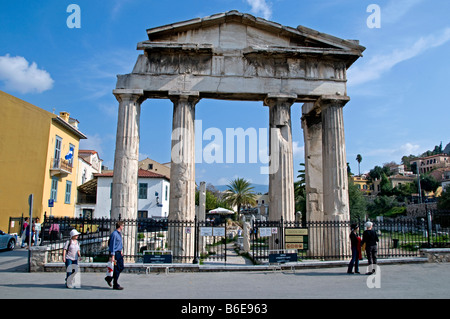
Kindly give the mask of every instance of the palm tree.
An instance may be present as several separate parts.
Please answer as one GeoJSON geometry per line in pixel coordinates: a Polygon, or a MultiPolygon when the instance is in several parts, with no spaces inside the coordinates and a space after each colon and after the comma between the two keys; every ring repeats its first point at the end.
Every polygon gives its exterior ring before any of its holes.
{"type": "Polygon", "coordinates": [[[361,175],[360,172],[360,164],[362,160],[362,157],[359,153],[356,158],[356,160],[358,163],[358,168],[359,176],[361,175]]]}
{"type": "Polygon", "coordinates": [[[232,205],[236,205],[238,213],[239,214],[242,205],[256,205],[256,194],[252,191],[253,189],[250,182],[242,178],[238,178],[230,182],[228,186],[228,190],[225,191],[224,200],[232,205]]]}
{"type": "Polygon", "coordinates": [[[301,211],[302,213],[302,218],[305,218],[306,210],[306,189],[305,170],[305,166],[304,162],[299,165],[303,167],[299,170],[298,171],[299,175],[296,177],[301,179],[295,182],[294,183],[294,188],[295,206],[295,210],[297,211],[301,211]]]}

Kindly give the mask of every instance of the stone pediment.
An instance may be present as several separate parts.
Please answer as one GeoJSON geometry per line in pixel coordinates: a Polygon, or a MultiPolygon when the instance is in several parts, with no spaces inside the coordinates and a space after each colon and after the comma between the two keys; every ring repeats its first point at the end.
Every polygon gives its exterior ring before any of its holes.
{"type": "Polygon", "coordinates": [[[294,28],[235,11],[228,12],[153,28],[147,30],[148,40],[138,43],[137,48],[144,51],[138,58],[132,73],[118,76],[116,89],[143,90],[148,98],[167,98],[169,92],[197,92],[201,98],[215,98],[245,100],[264,100],[268,93],[296,94],[298,101],[314,101],[319,97],[325,95],[346,95],[346,71],[362,54],[365,48],[356,41],[342,39],[301,26],[294,28]]]}
{"type": "Polygon", "coordinates": [[[160,50],[208,51],[218,54],[240,49],[244,54],[251,54],[292,55],[335,55],[346,61],[347,68],[361,55],[365,48],[359,45],[357,41],[345,40],[301,26],[294,28],[235,11],[228,12],[190,20],[153,28],[147,30],[149,40],[138,43],[138,49],[151,51],[160,50]]]}

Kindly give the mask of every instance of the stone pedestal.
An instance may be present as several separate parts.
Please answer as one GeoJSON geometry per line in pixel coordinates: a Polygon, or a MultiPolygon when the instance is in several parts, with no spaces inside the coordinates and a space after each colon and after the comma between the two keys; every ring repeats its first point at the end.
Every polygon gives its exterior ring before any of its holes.
{"type": "MultiPolygon", "coordinates": [[[[170,92],[169,97],[173,103],[173,123],[172,138],[171,161],[170,184],[169,221],[194,221],[195,215],[195,118],[195,105],[200,100],[198,92],[181,93],[177,92],[170,92]]],[[[194,250],[194,236],[187,233],[183,227],[177,227],[172,229],[169,235],[170,242],[169,243],[170,248],[175,256],[193,256],[194,250]]]]}
{"type": "Polygon", "coordinates": [[[114,94],[119,102],[118,123],[117,128],[113,183],[112,195],[111,216],[112,219],[118,219],[119,215],[123,219],[137,219],[137,206],[138,192],[137,188],[138,172],[139,148],[139,138],[140,110],[141,104],[144,99],[142,90],[115,90],[114,94]]]}

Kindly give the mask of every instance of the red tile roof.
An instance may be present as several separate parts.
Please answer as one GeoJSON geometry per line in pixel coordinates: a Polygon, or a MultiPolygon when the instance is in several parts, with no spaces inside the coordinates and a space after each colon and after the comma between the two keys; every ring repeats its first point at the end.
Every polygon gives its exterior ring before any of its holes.
{"type": "MultiPolygon", "coordinates": [[[[145,178],[163,178],[169,180],[169,178],[161,174],[156,173],[151,171],[140,169],[138,171],[138,177],[145,178]]],[[[94,174],[95,177],[112,177],[113,175],[113,171],[111,171],[107,172],[98,174],[94,174]]]]}

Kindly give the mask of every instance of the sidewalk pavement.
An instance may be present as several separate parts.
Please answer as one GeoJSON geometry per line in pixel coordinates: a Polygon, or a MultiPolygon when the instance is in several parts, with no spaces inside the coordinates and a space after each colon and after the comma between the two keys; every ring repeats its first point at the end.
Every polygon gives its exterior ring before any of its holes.
{"type": "MultiPolygon", "coordinates": [[[[0,252],[0,299],[93,299],[97,300],[124,299],[177,299],[176,307],[170,311],[181,311],[180,307],[206,300],[222,304],[226,301],[231,303],[242,302],[251,299],[252,304],[281,299],[355,299],[450,299],[450,263],[420,263],[380,264],[375,275],[346,274],[346,267],[315,268],[311,269],[250,271],[188,272],[138,274],[122,273],[119,282],[125,289],[121,291],[113,290],[105,284],[104,273],[81,273],[81,289],[67,289],[64,283],[65,273],[30,273],[24,272],[23,264],[27,262],[26,253],[17,250],[12,252],[0,252]]],[[[242,263],[242,260],[230,256],[230,262],[242,263]]],[[[361,266],[361,273],[366,272],[366,266],[361,266]]],[[[204,267],[215,266],[211,264],[204,267]]]]}

